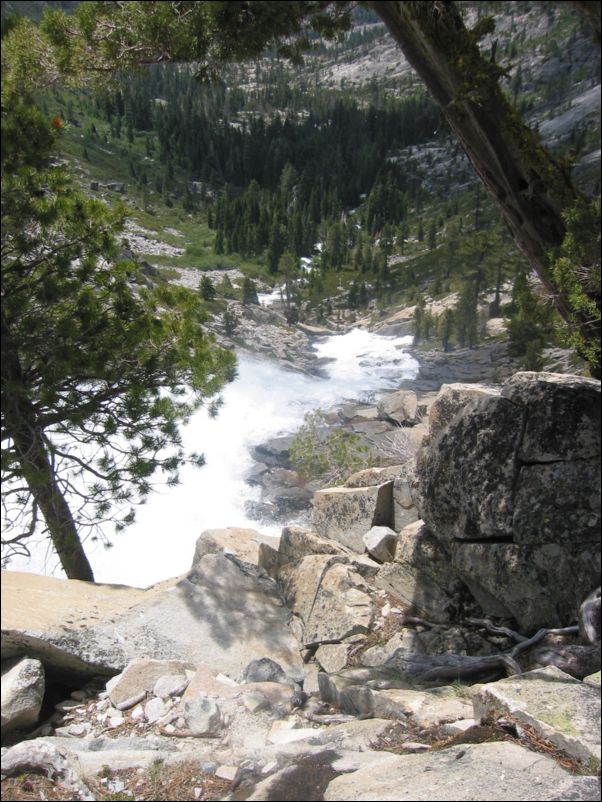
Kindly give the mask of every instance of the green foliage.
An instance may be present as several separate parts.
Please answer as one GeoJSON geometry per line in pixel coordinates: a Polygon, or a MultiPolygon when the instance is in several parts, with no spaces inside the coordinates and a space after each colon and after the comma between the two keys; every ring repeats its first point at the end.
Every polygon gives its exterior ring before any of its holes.
{"type": "Polygon", "coordinates": [[[199,291],[203,299],[207,301],[211,301],[215,299],[216,295],[216,290],[214,284],[208,276],[202,276],[199,286],[199,291]]]}
{"type": "Polygon", "coordinates": [[[418,345],[424,338],[424,320],[426,313],[426,306],[424,296],[421,295],[417,298],[414,313],[414,335],[413,344],[418,345]]]}
{"type": "Polygon", "coordinates": [[[238,327],[239,323],[239,319],[235,312],[228,307],[223,311],[222,321],[226,335],[231,336],[235,333],[238,327]]]}
{"type": "Polygon", "coordinates": [[[539,370],[543,367],[542,350],[553,338],[553,317],[551,308],[535,296],[526,273],[520,270],[515,280],[513,291],[513,307],[514,311],[508,323],[509,343],[508,350],[510,355],[516,357],[522,357],[522,367],[527,370],[539,370]]]}
{"type": "Polygon", "coordinates": [[[451,309],[446,308],[439,317],[437,323],[437,335],[440,340],[444,352],[448,352],[450,349],[450,342],[454,328],[454,313],[451,309]]]}
{"type": "Polygon", "coordinates": [[[249,304],[253,304],[257,305],[259,303],[257,293],[256,284],[249,276],[244,276],[241,293],[242,297],[242,303],[246,305],[249,304]]]}
{"type": "Polygon", "coordinates": [[[368,467],[374,462],[371,451],[358,436],[339,428],[326,432],[326,415],[322,410],[318,409],[305,414],[305,421],[296,434],[290,448],[291,461],[295,470],[307,480],[320,479],[326,483],[339,482],[355,471],[368,467]]]}
{"type": "Polygon", "coordinates": [[[233,300],[236,296],[236,291],[227,273],[224,273],[223,277],[217,288],[219,295],[224,298],[229,300],[233,300]]]}
{"type": "Polygon", "coordinates": [[[477,297],[474,286],[471,282],[465,282],[461,291],[454,317],[456,330],[456,335],[458,343],[461,348],[466,347],[472,348],[477,344],[479,337],[477,297]]]}
{"type": "Polygon", "coordinates": [[[569,320],[563,331],[564,340],[576,349],[588,363],[595,374],[600,373],[600,305],[601,283],[600,250],[601,243],[600,228],[600,199],[581,199],[564,216],[567,228],[567,232],[563,243],[552,263],[553,277],[558,290],[566,296],[569,307],[569,320]]]}

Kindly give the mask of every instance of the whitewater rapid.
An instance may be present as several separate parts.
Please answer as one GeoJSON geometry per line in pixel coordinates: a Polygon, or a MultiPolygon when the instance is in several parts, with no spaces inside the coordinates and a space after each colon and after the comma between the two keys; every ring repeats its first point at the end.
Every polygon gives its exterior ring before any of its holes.
{"type": "MultiPolygon", "coordinates": [[[[183,441],[187,448],[204,454],[207,463],[200,469],[186,467],[181,470],[181,485],[157,489],[137,511],[135,523],[117,535],[107,530],[113,546],[107,550],[102,544],[87,542],[85,546],[97,582],[125,584],[142,587],[184,572],[190,568],[196,541],[203,530],[211,528],[248,527],[266,534],[279,534],[280,526],[264,526],[249,518],[245,510],[245,502],[259,498],[259,489],[246,484],[245,477],[253,463],[250,449],[270,438],[294,432],[302,422],[306,412],[319,407],[326,409],[345,400],[369,401],[387,391],[397,388],[402,380],[416,378],[419,364],[406,351],[412,337],[383,337],[357,328],[347,333],[324,338],[314,346],[319,357],[330,360],[324,366],[329,378],[319,378],[285,370],[276,363],[239,353],[237,378],[223,390],[223,405],[215,419],[201,409],[183,429],[183,441]]],[[[8,568],[61,576],[62,572],[46,542],[32,546],[32,559],[16,558],[8,568]]]]}

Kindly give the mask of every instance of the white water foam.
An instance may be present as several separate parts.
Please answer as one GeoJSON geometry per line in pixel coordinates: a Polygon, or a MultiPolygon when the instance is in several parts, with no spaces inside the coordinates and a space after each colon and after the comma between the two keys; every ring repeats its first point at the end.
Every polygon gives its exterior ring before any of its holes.
{"type": "MultiPolygon", "coordinates": [[[[416,377],[418,363],[404,351],[412,338],[384,337],[357,328],[345,334],[325,338],[315,346],[318,356],[332,361],[324,364],[330,378],[322,379],[284,370],[276,363],[240,354],[237,379],[226,387],[223,394],[224,403],[216,418],[211,419],[204,410],[199,411],[182,431],[185,447],[205,454],[206,464],[202,469],[184,468],[181,472],[181,484],[175,488],[164,487],[152,494],[145,505],[137,509],[136,523],[112,537],[113,547],[107,550],[99,543],[86,543],[86,549],[97,582],[120,583],[142,587],[186,571],[190,567],[196,541],[204,529],[234,526],[258,529],[267,534],[278,534],[280,527],[261,527],[245,513],[245,502],[258,498],[259,490],[248,485],[244,478],[253,463],[249,449],[273,437],[291,433],[300,425],[306,412],[317,407],[327,408],[346,399],[368,400],[381,393],[396,388],[402,379],[416,377]]],[[[47,555],[47,541],[34,549],[31,560],[14,559],[10,569],[62,575],[54,557],[47,555]]]]}

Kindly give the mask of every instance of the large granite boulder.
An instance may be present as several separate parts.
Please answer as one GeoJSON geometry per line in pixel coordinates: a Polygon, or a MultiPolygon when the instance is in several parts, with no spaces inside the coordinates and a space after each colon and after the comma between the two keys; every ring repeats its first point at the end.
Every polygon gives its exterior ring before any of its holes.
{"type": "Polygon", "coordinates": [[[456,619],[461,612],[469,594],[466,587],[452,566],[447,544],[441,543],[429,530],[422,521],[418,521],[404,528],[399,535],[395,559],[381,567],[375,579],[375,586],[392,594],[405,606],[409,606],[421,615],[431,620],[443,623],[447,623],[456,619]]]}
{"type": "Polygon", "coordinates": [[[467,584],[486,613],[514,617],[522,627],[556,626],[574,622],[580,602],[598,583],[600,567],[600,382],[580,377],[545,373],[518,373],[505,383],[501,391],[479,387],[473,400],[466,400],[468,390],[444,390],[441,402],[435,402],[435,425],[429,441],[417,455],[417,475],[420,486],[419,504],[423,519],[450,556],[456,576],[467,584]]]}
{"type": "Polygon", "coordinates": [[[553,543],[532,546],[509,543],[482,542],[451,543],[452,568],[468,587],[484,611],[491,615],[515,618],[522,630],[531,631],[539,627],[575,624],[579,607],[587,591],[600,579],[600,544],[590,544],[576,549],[553,543]]]}
{"type": "Polygon", "coordinates": [[[489,385],[456,383],[442,385],[436,398],[429,410],[429,434],[433,436],[446,427],[459,411],[470,401],[476,398],[500,394],[500,389],[489,385]]]}
{"type": "Polygon", "coordinates": [[[550,757],[536,753],[514,743],[465,744],[423,754],[390,756],[386,762],[370,765],[334,778],[329,784],[322,798],[328,802],[380,799],[385,800],[438,800],[442,802],[459,802],[478,799],[495,800],[593,800],[599,792],[597,777],[577,777],[564,769],[550,757]]]}
{"type": "Polygon", "coordinates": [[[38,659],[25,658],[3,662],[2,671],[1,710],[2,736],[12,730],[26,728],[36,723],[40,712],[45,690],[45,674],[43,666],[38,659]]]}
{"type": "Polygon", "coordinates": [[[374,615],[374,607],[367,585],[345,556],[317,554],[304,557],[298,564],[290,563],[280,569],[279,580],[288,606],[302,623],[304,645],[309,646],[340,641],[352,635],[369,632],[374,615]]]}
{"type": "Polygon", "coordinates": [[[374,526],[391,526],[393,522],[393,482],[389,481],[378,485],[357,488],[339,487],[329,488],[315,492],[313,500],[313,525],[318,534],[333,539],[358,552],[364,552],[363,535],[374,526]]]}
{"type": "Polygon", "coordinates": [[[575,759],[587,763],[592,759],[599,763],[601,755],[600,730],[600,694],[598,689],[587,683],[577,680],[555,667],[546,667],[496,682],[475,686],[473,693],[473,702],[475,718],[491,716],[510,716],[518,722],[530,726],[541,739],[553,744],[575,759]]]}
{"type": "Polygon", "coordinates": [[[402,464],[383,467],[373,467],[361,470],[349,477],[345,483],[345,487],[358,488],[382,484],[389,481],[393,481],[393,513],[391,527],[398,531],[418,519],[418,512],[415,505],[414,472],[414,461],[413,457],[416,449],[408,449],[406,462],[402,464]]]}
{"type": "Polygon", "coordinates": [[[119,586],[103,585],[11,572],[3,572],[2,619],[2,654],[6,657],[28,654],[41,660],[46,666],[81,675],[109,675],[119,673],[133,658],[176,659],[196,664],[202,662],[231,676],[237,676],[251,660],[268,656],[280,663],[294,679],[303,680],[303,671],[298,644],[288,627],[292,615],[284,606],[276,583],[260,569],[223,554],[206,554],[186,576],[167,580],[144,590],[119,586]]]}
{"type": "Polygon", "coordinates": [[[382,397],[377,406],[378,416],[381,420],[393,423],[398,426],[405,425],[413,425],[416,421],[418,407],[418,403],[416,393],[410,390],[400,390],[393,393],[388,394],[382,397]]]}
{"type": "Polygon", "coordinates": [[[278,547],[278,538],[263,535],[251,529],[232,527],[221,529],[211,529],[203,531],[197,541],[192,564],[193,570],[199,561],[207,554],[217,554],[221,553],[230,554],[245,562],[258,565],[260,545],[264,543],[272,547],[278,547]]]}
{"type": "Polygon", "coordinates": [[[323,554],[329,555],[352,556],[353,552],[334,540],[321,537],[314,532],[304,527],[293,525],[283,527],[277,549],[265,543],[261,544],[259,550],[259,566],[265,570],[271,577],[277,580],[282,567],[291,564],[298,564],[305,556],[323,554]]]}

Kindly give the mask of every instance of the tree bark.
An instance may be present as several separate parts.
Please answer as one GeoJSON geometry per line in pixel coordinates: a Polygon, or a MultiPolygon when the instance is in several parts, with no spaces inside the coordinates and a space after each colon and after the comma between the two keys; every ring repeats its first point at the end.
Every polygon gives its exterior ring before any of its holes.
{"type": "Polygon", "coordinates": [[[3,342],[2,357],[2,373],[3,435],[8,435],[13,443],[15,453],[20,464],[21,472],[44,518],[53,544],[67,578],[94,582],[92,569],[82,546],[74,519],[58,484],[57,477],[48,452],[48,447],[43,430],[37,422],[35,408],[26,394],[26,390],[21,380],[21,369],[15,352],[10,353],[8,329],[2,324],[3,342]]]}
{"type": "MultiPolygon", "coordinates": [[[[384,1],[376,0],[369,4],[382,20],[441,108],[452,130],[462,145],[472,165],[496,203],[516,242],[537,273],[564,320],[570,323],[574,314],[564,292],[558,290],[551,275],[548,253],[562,244],[566,231],[562,214],[578,200],[579,194],[572,184],[569,167],[551,156],[533,132],[523,124],[506,99],[499,84],[500,68],[482,56],[477,43],[479,33],[467,29],[454,2],[411,2],[403,0],[384,1]]],[[[586,340],[591,339],[596,324],[582,318],[577,325],[586,340]]]]}

